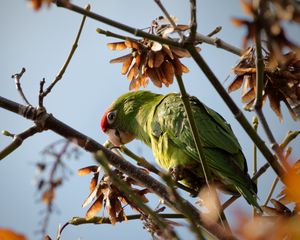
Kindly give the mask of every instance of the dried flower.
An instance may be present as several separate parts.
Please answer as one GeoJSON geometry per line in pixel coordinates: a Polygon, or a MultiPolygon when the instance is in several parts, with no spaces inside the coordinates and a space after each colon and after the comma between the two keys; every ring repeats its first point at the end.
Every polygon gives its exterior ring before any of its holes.
{"type": "Polygon", "coordinates": [[[29,1],[31,5],[34,10],[39,10],[42,6],[44,4],[48,5],[46,6],[50,6],[50,5],[52,1],[53,0],[29,0],[29,1]]]}
{"type": "MultiPolygon", "coordinates": [[[[181,63],[180,58],[191,57],[187,50],[162,44],[148,39],[135,40],[127,38],[125,41],[119,42],[109,43],[108,46],[111,50],[119,50],[130,49],[131,53],[111,60],[110,63],[123,63],[121,73],[128,76],[127,77],[130,82],[129,90],[138,89],[142,86],[146,88],[149,78],[155,86],[160,87],[163,85],[167,86],[167,87],[173,83],[174,75],[181,75],[188,72],[189,70],[186,66],[181,63]]],[[[154,21],[150,31],[154,34],[166,38],[175,31],[170,23],[161,25],[158,21],[154,21]]],[[[184,31],[188,29],[188,26],[184,25],[178,25],[176,31],[184,31]]]]}
{"type": "Polygon", "coordinates": [[[243,40],[243,45],[245,49],[249,41],[251,41],[255,36],[255,31],[263,33],[266,38],[266,44],[270,53],[270,59],[276,59],[280,64],[286,61],[285,55],[286,49],[289,49],[296,53],[298,58],[300,57],[300,48],[294,43],[287,38],[284,30],[283,23],[285,21],[300,23],[300,12],[296,2],[294,1],[283,1],[279,0],[275,1],[268,0],[264,1],[244,0],[240,0],[242,8],[246,14],[250,15],[251,19],[247,19],[233,18],[232,21],[234,25],[239,26],[244,26],[247,28],[247,32],[243,40]]]}
{"type": "Polygon", "coordinates": [[[300,181],[300,160],[298,160],[287,173],[284,177],[283,180],[285,184],[285,186],[283,190],[279,195],[280,199],[279,199],[281,203],[287,204],[293,202],[297,204],[300,204],[300,191],[299,187],[300,181]]]}
{"type": "MultiPolygon", "coordinates": [[[[105,206],[110,220],[113,225],[118,221],[126,221],[127,219],[124,209],[122,205],[129,205],[133,208],[139,211],[139,209],[115,186],[111,183],[109,176],[104,175],[98,183],[98,179],[101,168],[97,166],[90,166],[80,169],[78,172],[79,175],[84,175],[89,173],[93,173],[92,179],[90,183],[90,193],[86,200],[84,201],[83,206],[84,207],[93,202],[86,214],[86,218],[89,219],[97,215],[104,205],[105,206]]],[[[148,189],[137,189],[132,187],[131,185],[140,185],[129,177],[124,176],[121,172],[117,170],[113,170],[113,174],[121,178],[133,191],[139,195],[143,202],[149,202],[145,195],[149,192],[148,189]]]]}
{"type": "MultiPolygon", "coordinates": [[[[300,60],[293,51],[284,55],[287,60],[284,65],[282,65],[274,59],[270,59],[270,55],[267,53],[264,60],[265,67],[264,74],[264,80],[263,103],[268,96],[271,107],[281,121],[282,119],[282,115],[280,107],[280,102],[283,101],[289,110],[290,113],[294,120],[300,119],[300,60]]],[[[255,65],[256,57],[254,48],[249,48],[242,56],[240,62],[233,68],[233,72],[237,75],[228,88],[229,93],[242,87],[242,95],[241,100],[245,104],[244,109],[251,111],[255,102],[256,86],[256,70],[255,65]]]]}

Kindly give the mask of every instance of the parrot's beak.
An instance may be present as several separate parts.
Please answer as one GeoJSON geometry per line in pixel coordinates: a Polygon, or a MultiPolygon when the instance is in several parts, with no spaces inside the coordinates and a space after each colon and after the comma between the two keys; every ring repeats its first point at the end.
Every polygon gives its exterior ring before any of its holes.
{"type": "Polygon", "coordinates": [[[107,129],[104,133],[108,135],[110,141],[116,146],[118,146],[126,144],[133,140],[136,137],[132,134],[127,132],[120,131],[117,129],[107,129]]]}

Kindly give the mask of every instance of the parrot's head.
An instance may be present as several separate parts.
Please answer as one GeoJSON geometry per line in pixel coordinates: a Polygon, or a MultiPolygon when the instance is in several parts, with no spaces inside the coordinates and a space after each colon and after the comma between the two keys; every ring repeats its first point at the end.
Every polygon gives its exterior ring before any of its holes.
{"type": "Polygon", "coordinates": [[[101,119],[100,126],[103,132],[108,136],[110,141],[116,146],[123,145],[133,140],[135,136],[132,130],[133,126],[135,123],[135,119],[137,112],[136,104],[136,100],[134,92],[130,92],[123,95],[113,102],[110,107],[106,110],[101,119]]]}

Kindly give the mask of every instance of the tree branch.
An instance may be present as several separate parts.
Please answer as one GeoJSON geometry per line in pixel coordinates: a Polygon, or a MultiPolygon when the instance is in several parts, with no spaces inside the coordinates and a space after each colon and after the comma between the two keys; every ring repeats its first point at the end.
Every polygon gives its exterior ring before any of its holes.
{"type": "Polygon", "coordinates": [[[22,99],[26,104],[31,106],[31,105],[27,99],[22,89],[21,84],[20,82],[21,78],[25,72],[27,70],[23,67],[20,73],[17,73],[13,75],[12,75],[11,79],[12,78],[15,80],[16,88],[20,95],[22,99]]]}
{"type": "MultiPolygon", "coordinates": [[[[9,136],[13,137],[13,141],[6,147],[0,152],[0,161],[17,149],[22,144],[24,140],[33,135],[41,131],[36,125],[34,125],[23,132],[19,134],[15,135],[9,134],[9,136]]],[[[4,135],[7,135],[8,137],[7,131],[3,131],[4,135]]]]}
{"type": "MultiPolygon", "coordinates": [[[[90,223],[97,224],[111,224],[111,222],[109,218],[107,217],[95,217],[88,219],[80,217],[73,217],[68,223],[73,225],[90,224],[90,223]]],[[[162,218],[177,219],[181,219],[185,218],[184,215],[180,214],[164,214],[160,213],[162,214],[157,214],[162,218]]],[[[140,214],[135,214],[127,216],[127,220],[134,220],[141,219],[142,215],[140,214]]],[[[126,219],[118,219],[119,222],[121,222],[125,220],[126,219]]]]}
{"type": "MultiPolygon", "coordinates": [[[[56,0],[52,1],[59,7],[62,7],[86,16],[98,21],[132,34],[135,36],[146,38],[160,43],[165,44],[176,47],[184,48],[184,44],[180,42],[173,40],[161,37],[148,33],[136,28],[133,28],[129,26],[118,22],[102,16],[90,11],[88,11],[73,4],[68,1],[64,0],[56,0]]],[[[218,38],[212,38],[196,32],[195,41],[200,43],[204,42],[208,44],[216,46],[239,56],[242,54],[242,50],[218,38]]]]}
{"type": "Polygon", "coordinates": [[[261,42],[261,38],[259,29],[255,29],[255,35],[256,57],[256,96],[254,106],[254,108],[260,121],[265,132],[270,142],[271,146],[277,157],[280,161],[281,165],[286,168],[287,171],[289,167],[288,164],[285,160],[281,149],[276,141],[263,113],[262,108],[262,94],[264,86],[264,60],[262,52],[261,42]]]}
{"type": "MultiPolygon", "coordinates": [[[[55,78],[45,91],[40,92],[39,97],[39,102],[41,105],[42,107],[43,98],[44,98],[50,93],[52,89],[63,76],[74,54],[76,49],[77,49],[79,39],[86,19],[86,16],[83,16],[79,29],[74,42],[66,60],[63,66],[58,73],[55,78]]],[[[84,10],[88,12],[89,12],[90,8],[90,5],[87,5],[87,6],[84,10]]],[[[44,84],[41,83],[41,86],[45,85],[44,84]]]]}
{"type": "Polygon", "coordinates": [[[146,216],[151,218],[158,228],[163,232],[163,236],[167,236],[167,238],[174,239],[179,239],[177,235],[172,228],[170,228],[164,220],[163,218],[162,218],[142,201],[142,199],[125,183],[117,176],[112,172],[110,168],[107,160],[105,156],[102,151],[98,151],[94,156],[98,163],[99,163],[103,166],[104,170],[108,175],[114,184],[120,191],[124,193],[129,200],[133,202],[146,216]]]}

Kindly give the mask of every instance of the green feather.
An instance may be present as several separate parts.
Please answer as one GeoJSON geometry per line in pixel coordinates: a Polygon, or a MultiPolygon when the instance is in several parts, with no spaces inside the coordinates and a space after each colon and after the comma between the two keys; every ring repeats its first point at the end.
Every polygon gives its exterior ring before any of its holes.
{"type": "MultiPolygon", "coordinates": [[[[137,91],[125,94],[118,98],[111,106],[110,110],[117,110],[117,117],[113,127],[114,128],[134,134],[136,138],[141,140],[151,148],[156,159],[159,165],[168,170],[178,167],[182,168],[188,173],[181,181],[186,185],[195,189],[199,190],[204,183],[203,174],[200,162],[189,125],[184,106],[179,94],[172,93],[167,95],[162,95],[156,94],[146,91],[137,91]]],[[[213,176],[214,180],[220,188],[232,194],[240,194],[251,204],[259,208],[256,198],[256,186],[250,178],[247,172],[247,164],[240,145],[229,124],[216,112],[205,105],[194,97],[190,97],[190,101],[193,113],[201,140],[203,144],[203,150],[209,167],[213,176]]]]}

